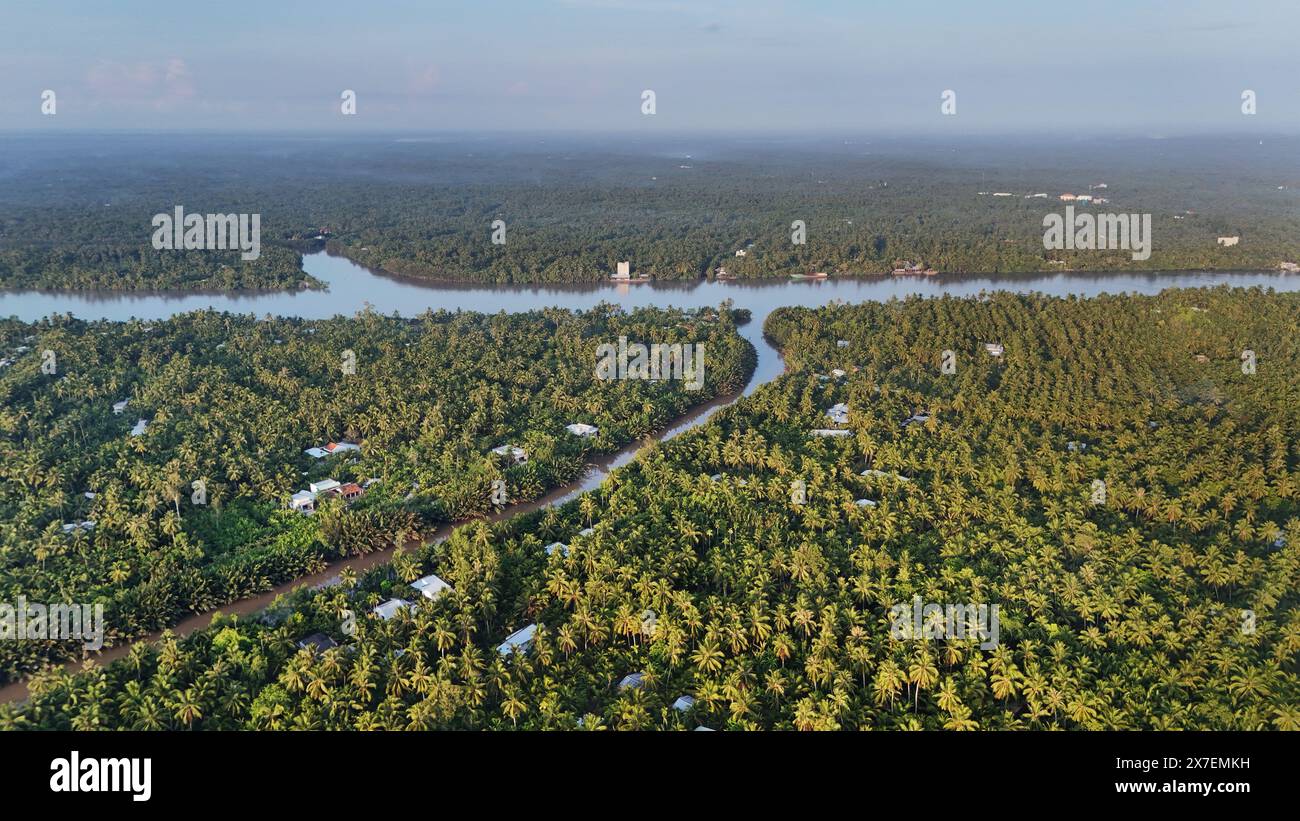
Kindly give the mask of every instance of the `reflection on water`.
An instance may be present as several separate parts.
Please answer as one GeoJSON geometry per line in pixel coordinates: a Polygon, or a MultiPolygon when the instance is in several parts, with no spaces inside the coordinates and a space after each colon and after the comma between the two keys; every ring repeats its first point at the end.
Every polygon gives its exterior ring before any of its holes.
{"type": "Polygon", "coordinates": [[[328,284],[329,291],[193,294],[98,292],[0,292],[0,316],[14,316],[28,321],[65,311],[84,319],[161,319],[177,313],[206,308],[230,312],[322,318],[353,313],[369,305],[381,313],[414,316],[428,309],[517,312],[546,307],[585,309],[607,300],[631,308],[651,305],[687,307],[714,306],[728,297],[761,320],[774,308],[787,305],[818,306],[835,299],[856,302],[911,296],[970,295],[996,290],[1082,296],[1124,292],[1152,294],[1169,287],[1194,287],[1227,283],[1237,286],[1261,285],[1282,290],[1300,290],[1300,277],[1273,272],[1235,273],[1211,272],[1149,273],[1055,273],[1036,275],[905,277],[881,276],[803,280],[653,282],[644,284],[503,285],[441,284],[372,272],[342,257],[319,252],[304,256],[305,271],[328,284]]]}
{"type": "Polygon", "coordinates": [[[762,325],[768,314],[778,306],[819,306],[838,299],[847,302],[879,301],[910,296],[967,296],[995,290],[1081,296],[1125,292],[1153,294],[1168,288],[1228,284],[1245,287],[1257,285],[1283,290],[1300,290],[1300,276],[1269,272],[1237,273],[1211,272],[1148,273],[1056,273],[1033,275],[906,277],[881,276],[803,280],[653,282],[644,284],[492,285],[429,282],[371,271],[344,258],[321,251],[303,256],[306,272],[328,284],[328,291],[249,293],[184,294],[100,292],[0,292],[0,314],[30,321],[61,312],[85,319],[161,319],[179,313],[206,308],[260,316],[267,314],[317,319],[352,314],[368,306],[383,314],[414,316],[428,310],[461,310],[481,312],[519,312],[548,307],[586,309],[607,301],[632,309],[645,306],[714,307],[726,298],[751,311],[754,320],[741,331],[758,349],[758,368],[745,393],[781,374],[780,356],[762,339],[762,325]]]}

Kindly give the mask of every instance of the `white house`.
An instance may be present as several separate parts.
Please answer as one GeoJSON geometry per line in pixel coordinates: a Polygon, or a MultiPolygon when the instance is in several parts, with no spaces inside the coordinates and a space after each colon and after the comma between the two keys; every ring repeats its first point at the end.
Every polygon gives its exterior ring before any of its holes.
{"type": "Polygon", "coordinates": [[[850,344],[848,340],[841,339],[836,341],[837,348],[848,348],[850,344]]]}
{"type": "Polygon", "coordinates": [[[1067,442],[1067,449],[1071,452],[1080,452],[1086,450],[1088,446],[1087,443],[1084,443],[1075,441],[1067,442]]]}
{"type": "Polygon", "coordinates": [[[305,514],[313,513],[315,509],[315,494],[305,490],[301,490],[296,492],[290,497],[289,508],[305,514]]]}
{"type": "Polygon", "coordinates": [[[849,409],[846,403],[841,402],[833,406],[826,411],[826,415],[837,425],[844,425],[848,423],[849,419],[849,409]]]}
{"type": "Polygon", "coordinates": [[[93,530],[95,526],[95,522],[91,520],[85,520],[80,522],[62,524],[62,532],[65,534],[70,534],[80,530],[89,531],[93,530]]]}
{"type": "Polygon", "coordinates": [[[436,575],[430,574],[413,582],[410,586],[427,598],[432,600],[436,599],[444,592],[453,589],[450,585],[436,575]]]}
{"type": "Polygon", "coordinates": [[[557,551],[561,552],[562,555],[567,558],[569,555],[569,547],[565,544],[561,542],[555,542],[546,546],[544,549],[547,555],[551,556],[557,551]]]}
{"type": "Polygon", "coordinates": [[[497,649],[500,655],[507,655],[516,650],[526,653],[531,647],[537,628],[537,624],[531,624],[509,635],[497,649]]]}
{"type": "Polygon", "coordinates": [[[146,432],[149,422],[141,417],[132,429],[130,435],[134,437],[142,435],[146,432]]]}
{"type": "Polygon", "coordinates": [[[683,695],[673,702],[672,708],[680,712],[688,712],[695,704],[695,699],[689,695],[683,695]]]}
{"type": "Polygon", "coordinates": [[[331,478],[328,478],[309,483],[309,488],[312,494],[317,495],[341,486],[341,483],[331,478]]]}
{"type": "Polygon", "coordinates": [[[1004,353],[1004,346],[1000,343],[984,343],[984,347],[987,353],[994,357],[1001,357],[1004,353]]]}
{"type": "Polygon", "coordinates": [[[525,450],[516,446],[506,444],[493,449],[492,453],[498,456],[508,456],[512,458],[515,463],[522,463],[527,461],[528,457],[525,450]]]}
{"type": "Polygon", "coordinates": [[[583,423],[574,423],[565,426],[571,434],[582,437],[588,437],[595,436],[598,432],[598,427],[583,423]]]}
{"type": "Polygon", "coordinates": [[[837,379],[842,378],[847,375],[847,372],[841,369],[836,368],[831,371],[831,376],[837,379]]]}
{"type": "Polygon", "coordinates": [[[1227,236],[1225,237],[1218,237],[1217,242],[1220,246],[1229,247],[1235,246],[1239,244],[1240,236],[1227,236]]]}
{"type": "Polygon", "coordinates": [[[123,413],[129,403],[129,399],[125,399],[114,403],[112,406],[113,414],[118,415],[123,413]]]}
{"type": "Polygon", "coordinates": [[[876,501],[864,498],[855,501],[855,505],[859,507],[875,507],[879,504],[876,501]]]}
{"type": "Polygon", "coordinates": [[[735,253],[735,257],[744,257],[747,255],[747,251],[744,249],[738,249],[735,253]]]}
{"type": "Polygon", "coordinates": [[[629,280],[631,277],[629,261],[621,261],[617,263],[615,274],[611,275],[611,279],[616,280],[629,280]]]}
{"type": "Polygon", "coordinates": [[[402,599],[392,598],[375,607],[372,611],[372,614],[386,621],[392,619],[400,612],[404,610],[413,610],[415,607],[412,603],[402,599]]]}
{"type": "Polygon", "coordinates": [[[852,431],[845,429],[814,429],[810,431],[810,435],[816,437],[841,437],[851,435],[852,431]]]}
{"type": "Polygon", "coordinates": [[[929,421],[930,417],[928,414],[919,414],[915,414],[901,424],[904,428],[912,424],[924,424],[929,421]]]}

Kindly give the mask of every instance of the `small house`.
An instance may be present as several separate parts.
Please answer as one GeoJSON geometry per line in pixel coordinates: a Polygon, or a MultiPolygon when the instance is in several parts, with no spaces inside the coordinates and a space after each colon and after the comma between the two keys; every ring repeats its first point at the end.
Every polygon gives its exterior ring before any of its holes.
{"type": "Polygon", "coordinates": [[[350,482],[341,485],[333,490],[335,494],[350,502],[361,497],[364,493],[362,487],[355,483],[350,482]]]}
{"type": "Polygon", "coordinates": [[[430,574],[415,581],[410,586],[425,597],[431,600],[435,600],[445,592],[453,589],[450,585],[436,575],[430,574]]]}
{"type": "Polygon", "coordinates": [[[497,649],[499,654],[507,656],[511,653],[516,651],[524,653],[528,652],[532,645],[537,628],[537,624],[531,624],[509,635],[497,649]]]}
{"type": "Polygon", "coordinates": [[[302,639],[297,642],[297,646],[301,649],[313,648],[317,653],[322,653],[327,650],[337,646],[337,643],[329,636],[321,632],[317,632],[302,639]]]}
{"type": "Polygon", "coordinates": [[[809,432],[811,436],[824,438],[849,436],[853,432],[847,429],[814,429],[809,432]]]}
{"type": "Polygon", "coordinates": [[[625,676],[617,685],[619,691],[631,689],[641,689],[644,685],[644,672],[637,672],[625,676]]]}
{"type": "Polygon", "coordinates": [[[304,514],[312,514],[315,510],[315,495],[309,491],[301,490],[294,493],[291,497],[289,503],[289,508],[304,514]]]}
{"type": "Polygon", "coordinates": [[[849,409],[846,403],[838,403],[826,411],[826,415],[837,425],[843,425],[848,424],[849,418],[849,409]]]}
{"type": "Polygon", "coordinates": [[[492,453],[499,457],[510,457],[515,464],[527,462],[528,457],[526,451],[523,449],[512,445],[506,444],[493,449],[492,453]]]}
{"type": "Polygon", "coordinates": [[[1224,237],[1218,237],[1217,240],[1218,245],[1225,247],[1231,247],[1239,244],[1240,236],[1226,236],[1224,237]]]}
{"type": "Polygon", "coordinates": [[[554,555],[557,551],[560,552],[563,557],[567,558],[569,555],[569,547],[565,544],[561,542],[554,542],[543,548],[548,556],[554,555]]]}
{"type": "Polygon", "coordinates": [[[149,423],[147,419],[140,418],[130,432],[131,437],[135,437],[143,435],[146,431],[149,423]]]}
{"type": "Polygon", "coordinates": [[[683,695],[674,701],[672,706],[674,710],[684,713],[687,712],[694,707],[696,701],[691,695],[683,695]]]}
{"type": "Polygon", "coordinates": [[[1002,357],[1004,353],[1004,346],[1000,343],[984,343],[984,348],[988,354],[994,357],[1002,357]]]}
{"type": "Polygon", "coordinates": [[[372,614],[385,621],[390,620],[396,616],[400,612],[414,610],[415,606],[412,603],[402,599],[392,598],[375,607],[372,611],[372,614]]]}
{"type": "Polygon", "coordinates": [[[114,415],[121,415],[129,404],[129,399],[125,399],[120,401],[113,403],[112,408],[114,415]]]}
{"type": "Polygon", "coordinates": [[[574,423],[566,425],[566,429],[573,435],[581,437],[592,437],[598,434],[598,428],[592,425],[583,423],[574,423]]]}
{"type": "Polygon", "coordinates": [[[341,487],[341,483],[331,478],[329,478],[310,483],[309,488],[312,493],[317,495],[341,487]]]}

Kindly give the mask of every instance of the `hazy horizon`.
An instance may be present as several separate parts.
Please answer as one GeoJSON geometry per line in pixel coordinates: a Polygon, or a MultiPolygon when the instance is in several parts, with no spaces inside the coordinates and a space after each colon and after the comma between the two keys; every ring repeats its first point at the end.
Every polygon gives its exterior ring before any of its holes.
{"type": "Polygon", "coordinates": [[[1071,6],[1007,0],[993,6],[948,2],[905,5],[829,0],[801,3],[729,0],[541,0],[488,5],[380,0],[359,8],[337,2],[227,3],[224,16],[127,0],[109,6],[80,0],[51,7],[28,0],[11,1],[7,23],[0,33],[0,131],[95,132],[311,133],[320,135],[522,133],[774,136],[820,134],[959,136],[1029,134],[1169,136],[1300,133],[1300,95],[1294,84],[1299,6],[1274,0],[1153,2],[1140,9],[1116,0],[1071,6]],[[343,91],[356,92],[356,114],[340,111],[343,91]],[[944,91],[955,91],[955,115],[940,113],[944,91]],[[42,93],[55,92],[55,115],[42,114],[42,93]],[[642,114],[643,91],[655,91],[655,113],[642,114]],[[1256,114],[1242,113],[1242,93],[1254,91],[1256,114]]]}

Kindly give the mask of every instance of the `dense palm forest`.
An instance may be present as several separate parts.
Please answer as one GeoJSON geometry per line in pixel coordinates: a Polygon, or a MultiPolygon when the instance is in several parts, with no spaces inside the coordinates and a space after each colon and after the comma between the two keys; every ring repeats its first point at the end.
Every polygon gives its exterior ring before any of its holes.
{"type": "MultiPolygon", "coordinates": [[[[156,251],[147,245],[96,242],[71,231],[49,246],[0,248],[0,274],[6,289],[91,290],[120,290],[139,291],[172,290],[224,291],[237,290],[275,290],[323,287],[322,283],[304,272],[300,253],[286,246],[266,246],[257,260],[243,261],[238,251],[156,251]]],[[[126,231],[126,226],[112,223],[107,230],[114,232],[126,231]]]]}
{"type": "Polygon", "coordinates": [[[1060,142],[850,140],[790,141],[504,138],[418,140],[219,137],[151,138],[119,137],[4,138],[0,176],[0,289],[207,289],[320,287],[300,267],[300,252],[323,245],[368,266],[414,277],[496,283],[604,281],[624,259],[639,273],[662,279],[698,279],[722,268],[744,279],[821,271],[837,274],[884,274],[906,259],[946,272],[1011,273],[1070,270],[1274,269],[1283,261],[1300,261],[1300,179],[1295,173],[1296,139],[1077,140],[1060,142]],[[1062,193],[1104,195],[1109,201],[1079,211],[1152,214],[1153,252],[1138,262],[1126,251],[1044,251],[1043,216],[1063,212],[1062,193]],[[193,213],[260,213],[263,257],[246,263],[235,254],[152,250],[150,217],[180,204],[193,213]],[[792,244],[792,222],[804,222],[806,244],[792,244]],[[1234,248],[1217,245],[1217,236],[1240,236],[1234,248]],[[501,244],[493,243],[495,221],[505,224],[501,244]]]}
{"type": "MultiPolygon", "coordinates": [[[[583,313],[555,310],[496,316],[439,312],[408,320],[367,313],[315,322],[196,312],[161,322],[86,322],[58,316],[33,324],[0,322],[0,602],[104,602],[111,638],[131,637],[323,568],[329,559],[381,550],[438,524],[475,517],[505,505],[531,500],[582,475],[587,461],[664,427],[696,404],[744,386],[755,363],[754,347],[735,332],[745,312],[642,309],[630,315],[608,304],[583,313]],[[596,347],[625,335],[634,341],[699,343],[705,350],[702,385],[683,381],[597,380],[596,347]],[[365,485],[365,495],[350,505],[326,500],[311,518],[285,508],[292,493],[324,478],[365,485]],[[358,443],[361,449],[315,458],[304,451],[334,442],[358,443]],[[596,425],[598,435],[581,439],[565,430],[570,422],[596,425]],[[524,449],[526,462],[491,452],[504,444],[524,449]]],[[[7,680],[45,660],[79,652],[77,643],[2,642],[0,675],[7,680]]]]}
{"type": "Polygon", "coordinates": [[[780,310],[765,327],[787,356],[788,373],[686,434],[649,448],[594,491],[569,504],[494,523],[476,522],[329,589],[296,592],[256,619],[219,618],[207,631],[139,646],[111,667],[37,676],[25,706],[0,708],[2,726],[59,728],[744,729],[1299,729],[1300,576],[1300,404],[1300,296],[1225,288],[1081,300],[1009,295],[780,310]],[[918,599],[935,603],[986,603],[1001,608],[997,645],[982,649],[979,638],[924,639],[894,632],[892,608],[918,599]],[[417,609],[385,621],[366,614],[378,601],[403,594],[419,600],[417,609]],[[408,583],[432,572],[453,588],[432,601],[410,595],[408,583]],[[535,623],[532,644],[504,653],[497,648],[509,633],[535,623]],[[297,641],[320,630],[339,646],[299,647],[297,641]],[[840,402],[848,409],[842,425],[826,413],[840,402]],[[846,430],[847,436],[812,436],[814,429],[846,430]]]}

